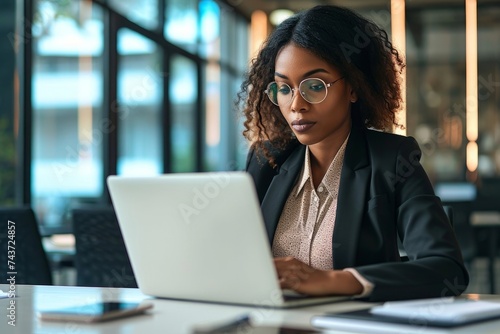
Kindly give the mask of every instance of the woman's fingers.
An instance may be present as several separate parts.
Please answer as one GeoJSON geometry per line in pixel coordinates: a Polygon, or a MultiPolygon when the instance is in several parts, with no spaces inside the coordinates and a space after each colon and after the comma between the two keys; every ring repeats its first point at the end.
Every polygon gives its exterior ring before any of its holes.
{"type": "Polygon", "coordinates": [[[316,270],[313,268],[296,259],[291,257],[285,258],[275,258],[275,266],[277,271],[280,284],[282,288],[297,290],[301,290],[301,285],[309,280],[316,270]]]}
{"type": "Polygon", "coordinates": [[[300,261],[290,256],[285,258],[275,258],[274,261],[278,276],[281,288],[294,290],[300,293],[315,295],[342,294],[343,295],[355,295],[360,294],[363,290],[363,286],[354,276],[351,272],[347,271],[323,270],[315,269],[300,261]]]}

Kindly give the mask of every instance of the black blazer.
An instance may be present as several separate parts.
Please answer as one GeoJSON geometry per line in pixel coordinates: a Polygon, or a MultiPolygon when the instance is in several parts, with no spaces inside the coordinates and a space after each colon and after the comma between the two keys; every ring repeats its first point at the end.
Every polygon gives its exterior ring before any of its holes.
{"type": "MultiPolygon", "coordinates": [[[[347,144],[340,182],[335,226],[333,236],[333,261],[335,269],[354,268],[369,281],[376,285],[368,300],[375,301],[447,296],[461,294],[468,285],[469,278],[453,231],[439,198],[435,195],[431,184],[420,162],[421,151],[413,138],[353,127],[347,144]],[[399,234],[410,261],[401,263],[397,241],[399,234]]],[[[304,161],[305,147],[294,140],[284,151],[276,153],[277,168],[272,168],[265,159],[253,150],[249,152],[246,169],[253,177],[261,205],[267,232],[271,244],[284,205],[299,175],[304,161]]]]}

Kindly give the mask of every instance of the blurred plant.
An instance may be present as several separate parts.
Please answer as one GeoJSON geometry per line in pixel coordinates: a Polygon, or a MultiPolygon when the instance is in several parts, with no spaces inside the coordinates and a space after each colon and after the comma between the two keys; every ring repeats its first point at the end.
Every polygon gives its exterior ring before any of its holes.
{"type": "Polygon", "coordinates": [[[76,1],[72,0],[38,0],[36,3],[36,9],[34,12],[34,20],[33,25],[35,37],[39,37],[47,35],[54,21],[63,18],[72,19],[80,27],[83,25],[80,19],[84,19],[80,16],[81,6],[86,3],[89,6],[93,5],[91,0],[80,0],[76,1]]]}

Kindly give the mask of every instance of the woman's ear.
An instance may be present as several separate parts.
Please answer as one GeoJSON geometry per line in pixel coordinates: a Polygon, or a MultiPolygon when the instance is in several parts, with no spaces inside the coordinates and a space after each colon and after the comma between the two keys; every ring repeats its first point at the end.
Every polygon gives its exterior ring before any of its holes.
{"type": "Polygon", "coordinates": [[[358,95],[350,83],[348,87],[347,85],[347,89],[349,90],[349,95],[351,103],[356,103],[357,100],[358,102],[358,95]]]}
{"type": "Polygon", "coordinates": [[[358,100],[356,92],[351,88],[350,95],[350,102],[353,103],[357,102],[357,98],[358,100]]]}

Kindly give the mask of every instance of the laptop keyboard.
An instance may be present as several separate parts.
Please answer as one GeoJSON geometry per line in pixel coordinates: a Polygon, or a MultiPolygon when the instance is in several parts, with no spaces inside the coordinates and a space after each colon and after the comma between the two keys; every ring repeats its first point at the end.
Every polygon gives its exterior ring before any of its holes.
{"type": "Polygon", "coordinates": [[[311,296],[298,293],[292,290],[285,290],[287,289],[281,291],[283,291],[283,296],[285,301],[301,300],[304,299],[311,298],[311,296]]]}

